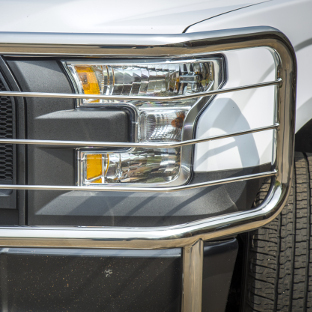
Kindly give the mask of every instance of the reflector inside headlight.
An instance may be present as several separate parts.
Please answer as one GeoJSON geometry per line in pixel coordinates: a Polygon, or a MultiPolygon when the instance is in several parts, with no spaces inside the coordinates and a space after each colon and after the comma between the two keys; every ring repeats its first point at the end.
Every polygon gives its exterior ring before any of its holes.
{"type": "MultiPolygon", "coordinates": [[[[223,80],[223,64],[221,56],[213,59],[206,59],[158,62],[149,62],[143,61],[135,63],[90,61],[85,63],[73,61],[65,63],[75,82],[80,94],[95,94],[112,96],[116,95],[129,96],[139,96],[142,100],[119,101],[106,99],[85,99],[81,101],[80,105],[88,106],[93,105],[114,105],[118,102],[128,103],[137,108],[138,125],[136,142],[178,142],[184,139],[191,139],[192,137],[184,138],[185,130],[185,124],[191,110],[195,108],[199,111],[203,106],[203,102],[200,98],[180,99],[173,101],[152,101],[148,99],[149,96],[168,97],[194,94],[218,88],[223,80]]],[[[177,180],[181,174],[181,170],[187,171],[180,182],[184,183],[190,175],[191,147],[185,148],[153,149],[137,148],[120,152],[84,150],[80,150],[80,184],[85,185],[96,183],[134,182],[163,184],[177,180]],[[182,160],[184,153],[189,155],[182,160]]],[[[188,122],[188,127],[193,127],[197,114],[193,115],[188,122]]],[[[193,135],[189,130],[188,136],[193,135]]]]}

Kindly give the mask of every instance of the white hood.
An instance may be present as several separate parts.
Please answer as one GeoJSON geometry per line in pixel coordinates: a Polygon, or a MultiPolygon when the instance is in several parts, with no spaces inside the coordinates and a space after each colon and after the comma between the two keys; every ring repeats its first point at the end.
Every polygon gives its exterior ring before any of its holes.
{"type": "Polygon", "coordinates": [[[0,31],[33,32],[55,32],[78,33],[130,33],[153,34],[168,34],[181,33],[189,26],[195,23],[235,10],[263,2],[265,0],[209,0],[205,1],[197,0],[156,0],[152,1],[132,0],[109,1],[97,0],[44,0],[2,0],[0,3],[1,10],[0,31]]]}

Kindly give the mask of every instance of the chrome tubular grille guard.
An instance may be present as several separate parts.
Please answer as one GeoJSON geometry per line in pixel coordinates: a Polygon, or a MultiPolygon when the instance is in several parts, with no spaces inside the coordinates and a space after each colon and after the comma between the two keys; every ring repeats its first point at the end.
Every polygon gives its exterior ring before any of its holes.
{"type": "MultiPolygon", "coordinates": [[[[232,235],[260,227],[274,219],[285,205],[290,188],[293,164],[296,81],[296,59],[292,46],[286,37],[276,29],[265,27],[248,28],[176,35],[117,35],[83,34],[0,33],[0,55],[45,56],[114,57],[128,58],[196,55],[245,48],[264,47],[270,50],[275,59],[277,76],[275,81],[222,90],[210,91],[198,96],[204,96],[273,85],[277,85],[276,98],[276,117],[272,126],[198,140],[192,140],[171,144],[117,143],[99,142],[27,140],[0,139],[0,143],[79,146],[151,147],[155,148],[190,145],[207,141],[273,129],[276,129],[275,144],[276,148],[275,169],[269,172],[175,187],[142,188],[128,187],[102,187],[14,185],[0,185],[0,188],[32,190],[65,190],[169,192],[271,176],[273,176],[270,191],[262,204],[255,209],[200,220],[174,226],[148,227],[133,228],[117,227],[0,227],[0,246],[7,247],[107,248],[132,249],[159,249],[179,247],[183,248],[183,279],[182,312],[201,312],[203,252],[203,241],[232,235]]],[[[0,96],[33,97],[86,98],[86,95],[41,93],[33,92],[0,92],[0,96]]],[[[122,96],[87,96],[94,98],[116,99],[125,100],[122,96]]],[[[168,98],[150,97],[145,100],[172,100],[168,98]]]]}

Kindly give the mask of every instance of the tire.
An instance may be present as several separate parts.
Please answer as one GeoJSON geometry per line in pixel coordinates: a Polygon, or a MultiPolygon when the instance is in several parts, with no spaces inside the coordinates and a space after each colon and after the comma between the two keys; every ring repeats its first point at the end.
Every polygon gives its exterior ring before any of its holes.
{"type": "MultiPolygon", "coordinates": [[[[243,307],[245,312],[256,311],[299,311],[312,311],[312,257],[311,250],[312,246],[311,235],[311,206],[312,162],[312,154],[295,153],[295,166],[293,184],[289,198],[286,205],[280,215],[274,220],[262,228],[249,233],[249,244],[247,256],[246,292],[243,307]]],[[[269,185],[264,183],[264,187],[259,191],[259,199],[263,200],[269,185]]]]}

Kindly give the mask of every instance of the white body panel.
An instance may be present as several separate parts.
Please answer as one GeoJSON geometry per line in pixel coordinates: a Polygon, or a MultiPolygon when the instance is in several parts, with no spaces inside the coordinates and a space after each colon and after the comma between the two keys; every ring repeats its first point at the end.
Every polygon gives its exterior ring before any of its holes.
{"type": "Polygon", "coordinates": [[[77,0],[73,1],[69,0],[52,0],[48,1],[32,0],[23,1],[15,0],[1,0],[0,5],[3,13],[0,20],[0,31],[6,31],[29,32],[50,32],[73,33],[120,33],[143,34],[171,34],[184,32],[185,28],[199,21],[234,10],[235,10],[268,0],[238,0],[234,1],[228,0],[191,0],[159,0],[155,1],[129,0],[110,1],[100,0],[77,0]]]}
{"type": "MultiPolygon", "coordinates": [[[[264,25],[272,26],[282,31],[290,40],[295,48],[298,66],[296,132],[312,118],[312,90],[310,86],[312,65],[310,61],[312,53],[312,20],[310,16],[312,11],[312,1],[303,0],[299,1],[276,0],[237,11],[199,23],[191,27],[187,32],[194,32],[264,25]]],[[[224,95],[216,97],[206,110],[199,120],[196,138],[200,138],[221,133],[228,133],[240,130],[244,123],[247,128],[256,127],[261,119],[266,123],[271,113],[267,104],[268,94],[263,94],[264,90],[258,90],[251,96],[252,91],[248,91],[244,101],[241,94],[224,95]],[[231,100],[235,105],[236,109],[231,108],[231,100]],[[260,106],[264,111],[259,110],[260,106]]],[[[259,134],[243,136],[238,138],[203,144],[196,146],[194,167],[196,171],[213,171],[254,166],[268,162],[272,159],[272,145],[268,143],[270,139],[268,134],[259,134]]],[[[273,66],[262,56],[251,50],[243,56],[242,52],[237,52],[237,61],[228,56],[228,81],[225,87],[261,82],[265,78],[274,79],[273,66]],[[248,72],[252,67],[252,73],[248,72]]]]}
{"type": "MultiPolygon", "coordinates": [[[[295,49],[297,58],[298,69],[297,86],[297,104],[296,127],[296,131],[300,129],[306,122],[312,118],[311,97],[312,99],[312,88],[308,86],[310,80],[312,65],[310,61],[311,56],[312,32],[312,21],[311,17],[312,7],[312,0],[275,0],[240,10],[228,13],[224,16],[215,17],[206,21],[197,24],[188,29],[188,32],[195,32],[255,26],[269,26],[277,28],[285,34],[290,40],[295,49]]],[[[260,60],[258,60],[260,66],[262,66],[260,60]]]]}
{"type": "MultiPolygon", "coordinates": [[[[267,87],[223,94],[216,96],[203,113],[198,121],[196,134],[196,138],[203,138],[211,136],[231,133],[271,125],[274,123],[274,86],[267,87]]],[[[196,145],[194,160],[194,171],[207,171],[222,170],[255,166],[261,164],[272,162],[272,138],[273,134],[272,130],[264,132],[208,142],[196,145]]],[[[264,48],[256,48],[247,50],[233,51],[224,53],[227,61],[227,82],[223,88],[228,88],[256,83],[260,81],[271,81],[275,79],[274,61],[270,52],[264,48]],[[254,61],[261,59],[261,62],[254,61]]]]}

